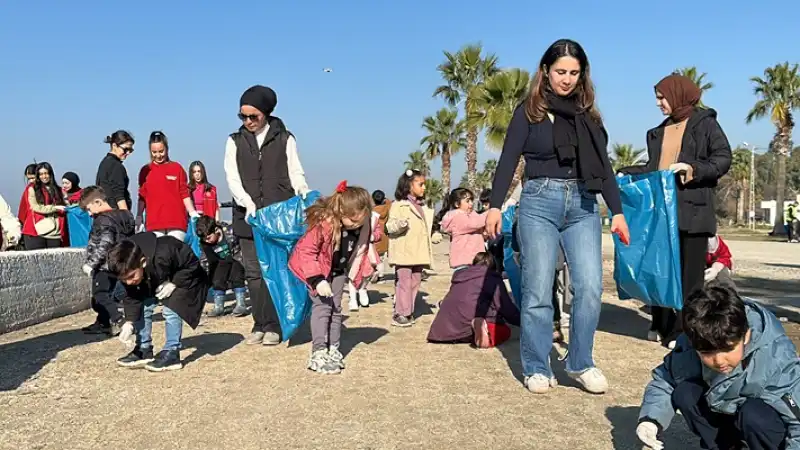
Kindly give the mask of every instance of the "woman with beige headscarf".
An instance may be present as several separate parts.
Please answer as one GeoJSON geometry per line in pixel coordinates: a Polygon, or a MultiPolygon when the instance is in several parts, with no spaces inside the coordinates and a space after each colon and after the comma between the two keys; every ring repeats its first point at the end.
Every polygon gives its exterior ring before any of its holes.
{"type": "MultiPolygon", "coordinates": [[[[729,142],[718,122],[716,110],[698,106],[702,92],[690,78],[673,73],[661,80],[655,87],[656,104],[667,118],[661,124],[646,133],[649,162],[645,165],[620,169],[621,173],[629,174],[644,173],[659,170],[673,170],[678,178],[678,213],[683,295],[684,301],[691,292],[703,286],[707,243],[708,238],[716,234],[715,198],[714,191],[719,179],[728,172],[731,162],[731,150],[729,142]]],[[[667,308],[652,307],[652,324],[649,337],[671,348],[681,331],[680,313],[667,308]]]]}

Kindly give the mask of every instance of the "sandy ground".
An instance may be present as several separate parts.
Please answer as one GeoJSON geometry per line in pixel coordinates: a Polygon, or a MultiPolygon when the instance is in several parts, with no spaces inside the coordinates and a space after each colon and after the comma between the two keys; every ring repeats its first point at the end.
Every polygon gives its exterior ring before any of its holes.
{"type": "MultiPolygon", "coordinates": [[[[418,324],[409,330],[390,327],[391,285],[376,285],[371,292],[373,307],[349,314],[343,334],[343,348],[348,368],[339,376],[320,376],[305,369],[310,346],[307,329],[289,343],[272,348],[242,344],[252,322],[249,318],[208,319],[196,330],[184,329],[184,370],[159,374],[116,367],[114,360],[125,352],[119,341],[87,338],[78,329],[94,320],[88,311],[0,336],[0,449],[306,449],[327,448],[368,449],[411,448],[440,449],[568,449],[640,449],[634,433],[642,390],[665,352],[659,345],[643,340],[649,321],[636,302],[620,302],[615,296],[610,264],[607,260],[603,314],[596,340],[595,359],[612,383],[610,393],[599,397],[582,392],[564,375],[562,363],[554,363],[561,386],[544,396],[535,396],[522,388],[518,343],[515,339],[499,348],[480,352],[465,345],[431,345],[424,338],[436,311],[432,306],[445,294],[450,276],[446,270],[426,281],[416,311],[418,324]]],[[[755,242],[734,242],[731,247],[739,258],[742,289],[773,298],[781,315],[791,315],[797,302],[780,297],[798,296],[797,281],[800,270],[800,246],[755,242]]],[[[678,416],[666,435],[667,449],[699,448],[678,416]]],[[[163,342],[163,325],[155,323],[155,343],[163,342]]],[[[786,323],[793,335],[800,335],[797,324],[786,323]]],[[[445,266],[444,246],[438,253],[440,267],[445,266]]]]}

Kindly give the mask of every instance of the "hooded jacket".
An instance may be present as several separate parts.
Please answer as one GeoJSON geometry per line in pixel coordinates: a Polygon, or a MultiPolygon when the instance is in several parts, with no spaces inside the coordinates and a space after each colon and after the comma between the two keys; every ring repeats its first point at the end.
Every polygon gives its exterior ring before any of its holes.
{"type": "Polygon", "coordinates": [[[111,249],[117,242],[132,237],[135,231],[135,223],[132,215],[130,211],[114,209],[106,212],[101,213],[94,217],[92,221],[92,227],[90,232],[86,249],[87,257],[87,264],[96,272],[100,270],[107,270],[107,264],[106,259],[108,254],[111,249]]]}
{"type": "Polygon", "coordinates": [[[471,342],[473,333],[472,324],[474,318],[483,318],[490,323],[508,323],[519,327],[520,315],[517,307],[510,298],[500,273],[481,265],[474,265],[453,273],[450,289],[440,305],[440,309],[432,324],[427,338],[428,342],[471,342]]]}
{"type": "Polygon", "coordinates": [[[666,356],[663,363],[653,371],[653,379],[646,388],[640,413],[640,420],[649,420],[655,422],[664,430],[668,427],[675,414],[671,398],[674,388],[683,381],[699,381],[710,387],[704,395],[711,411],[733,416],[748,398],[758,398],[777,411],[788,428],[785,449],[790,450],[800,450],[800,409],[796,403],[800,398],[800,362],[794,344],[786,335],[781,324],[773,314],[755,302],[745,301],[746,313],[751,335],[750,341],[746,344],[742,361],[730,374],[719,373],[703,365],[684,333],[679,337],[675,349],[666,356]]]}
{"type": "Polygon", "coordinates": [[[466,212],[459,210],[452,210],[446,214],[442,220],[441,226],[441,230],[451,236],[451,240],[449,254],[449,262],[451,268],[472,264],[476,254],[486,250],[485,241],[483,236],[483,232],[486,222],[486,214],[480,214],[474,211],[466,212]]]}
{"type": "MultiPolygon", "coordinates": [[[[391,206],[391,201],[387,200],[384,204],[380,205],[374,207],[373,212],[378,213],[378,226],[381,231],[384,231],[389,217],[389,213],[391,206]]],[[[383,255],[388,252],[389,244],[389,238],[386,233],[382,233],[380,239],[374,243],[375,249],[379,255],[383,255]]]]}

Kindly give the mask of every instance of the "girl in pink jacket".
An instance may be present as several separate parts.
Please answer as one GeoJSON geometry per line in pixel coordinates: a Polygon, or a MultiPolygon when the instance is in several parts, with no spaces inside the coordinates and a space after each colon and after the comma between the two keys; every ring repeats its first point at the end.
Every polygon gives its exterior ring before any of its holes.
{"type": "Polygon", "coordinates": [[[469,266],[477,254],[485,251],[485,241],[483,233],[486,221],[486,214],[479,214],[473,210],[474,196],[470,190],[463,188],[457,188],[451,192],[443,210],[449,210],[441,221],[441,230],[451,236],[449,256],[450,267],[456,270],[469,266]]]}

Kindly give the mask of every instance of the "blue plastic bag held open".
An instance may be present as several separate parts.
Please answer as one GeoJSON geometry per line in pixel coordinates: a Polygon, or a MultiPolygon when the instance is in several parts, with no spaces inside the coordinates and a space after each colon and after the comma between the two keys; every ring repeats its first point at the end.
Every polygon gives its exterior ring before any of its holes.
{"type": "Polygon", "coordinates": [[[503,242],[504,266],[504,271],[506,272],[511,289],[513,298],[516,304],[519,305],[521,300],[521,271],[514,258],[512,229],[518,206],[514,205],[507,208],[502,215],[502,231],[504,238],[503,242]]]}
{"type": "Polygon", "coordinates": [[[202,252],[200,240],[196,233],[196,226],[197,218],[192,216],[189,221],[184,241],[188,246],[190,246],[194,253],[198,258],[201,258],[202,252]]]}
{"type": "Polygon", "coordinates": [[[88,213],[77,206],[68,206],[66,209],[66,215],[70,246],[71,247],[87,247],[89,235],[92,225],[92,218],[88,213]]]}
{"type": "Polygon", "coordinates": [[[311,303],[307,286],[288,269],[288,259],[296,244],[306,231],[305,216],[305,209],[316,201],[320,195],[316,190],[308,193],[305,199],[299,196],[258,210],[250,223],[254,231],[254,240],[262,274],[271,295],[279,320],[284,341],[288,341],[296,330],[309,317],[311,303]]]}
{"type": "Polygon", "coordinates": [[[679,238],[678,229],[676,176],[670,171],[658,171],[636,175],[625,175],[617,179],[620,191],[624,215],[630,230],[631,241],[629,247],[622,244],[617,236],[614,236],[615,248],[614,277],[620,299],[638,299],[649,305],[681,309],[683,300],[682,291],[679,238]]]}

